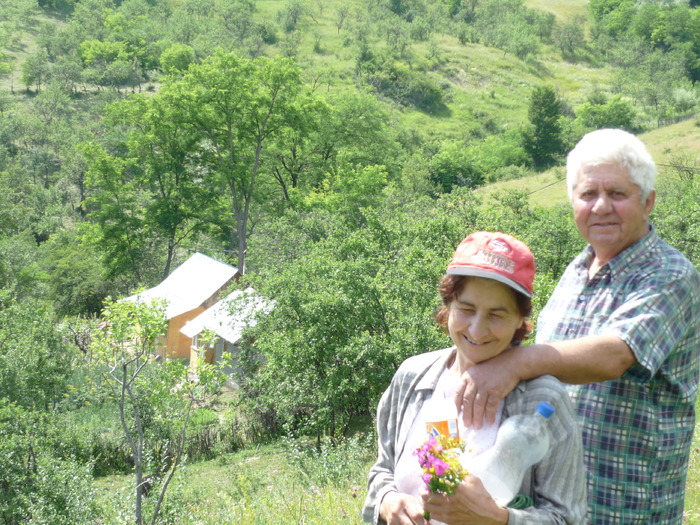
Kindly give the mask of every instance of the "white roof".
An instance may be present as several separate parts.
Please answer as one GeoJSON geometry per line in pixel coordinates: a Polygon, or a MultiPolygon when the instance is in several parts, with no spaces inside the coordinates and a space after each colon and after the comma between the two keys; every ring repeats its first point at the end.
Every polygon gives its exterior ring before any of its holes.
{"type": "Polygon", "coordinates": [[[190,258],[177,268],[163,281],[155,287],[129,297],[125,300],[144,302],[148,302],[154,299],[162,299],[167,301],[166,318],[171,319],[200,306],[231,280],[238,273],[238,269],[199,253],[195,253],[190,258]]]}
{"type": "Polygon", "coordinates": [[[188,322],[181,328],[180,332],[191,338],[205,330],[210,330],[218,336],[232,344],[237,342],[246,328],[256,325],[256,315],[260,312],[269,313],[275,303],[259,296],[251,287],[244,290],[236,290],[229,295],[201,314],[188,322]]]}

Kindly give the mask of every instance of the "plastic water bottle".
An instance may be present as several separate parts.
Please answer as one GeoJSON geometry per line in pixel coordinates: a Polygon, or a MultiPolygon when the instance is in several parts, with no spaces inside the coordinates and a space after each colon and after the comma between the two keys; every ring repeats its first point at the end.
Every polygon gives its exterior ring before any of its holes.
{"type": "Polygon", "coordinates": [[[505,506],[515,497],[522,483],[525,472],[528,468],[542,460],[548,451],[550,441],[547,426],[548,421],[555,409],[548,403],[543,401],[539,405],[533,415],[518,415],[507,418],[499,428],[495,444],[489,449],[473,459],[467,467],[469,471],[481,480],[487,490],[498,504],[505,506]]]}

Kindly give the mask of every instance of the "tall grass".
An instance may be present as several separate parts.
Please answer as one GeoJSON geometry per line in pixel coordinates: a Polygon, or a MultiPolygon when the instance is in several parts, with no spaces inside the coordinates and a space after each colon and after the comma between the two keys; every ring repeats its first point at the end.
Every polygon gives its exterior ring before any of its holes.
{"type": "MultiPolygon", "coordinates": [[[[366,476],[375,454],[374,438],[365,433],[334,446],[326,445],[318,452],[303,441],[286,438],[273,443],[254,447],[185,466],[176,477],[168,491],[160,523],[209,525],[258,524],[324,524],[361,523],[360,514],[366,492],[366,476]]],[[[99,522],[117,525],[132,523],[132,517],[129,512],[132,505],[130,486],[133,476],[109,476],[96,481],[97,503],[100,509],[99,522]]]]}
{"type": "MultiPolygon", "coordinates": [[[[366,494],[367,473],[375,457],[374,437],[370,434],[359,434],[355,438],[342,442],[337,447],[324,446],[320,453],[303,441],[286,438],[265,445],[255,446],[233,453],[224,454],[215,459],[186,465],[177,476],[167,496],[161,523],[202,525],[265,524],[303,525],[357,524],[361,523],[360,513],[366,494]]],[[[133,476],[118,475],[101,478],[96,481],[97,504],[100,509],[99,523],[118,525],[131,523],[131,493],[129,487],[133,476]]],[[[691,452],[686,499],[684,525],[700,525],[700,424],[697,425],[691,452]]]]}

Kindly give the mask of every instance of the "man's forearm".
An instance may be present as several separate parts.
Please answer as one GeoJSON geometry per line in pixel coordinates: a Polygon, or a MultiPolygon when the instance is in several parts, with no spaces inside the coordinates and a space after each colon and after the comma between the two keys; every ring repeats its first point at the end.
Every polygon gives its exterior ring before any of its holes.
{"type": "Polygon", "coordinates": [[[517,363],[517,369],[521,380],[531,379],[547,374],[555,376],[564,383],[579,384],[617,379],[636,362],[636,358],[628,345],[619,338],[611,336],[589,336],[581,338],[514,348],[511,352],[517,363]]]}

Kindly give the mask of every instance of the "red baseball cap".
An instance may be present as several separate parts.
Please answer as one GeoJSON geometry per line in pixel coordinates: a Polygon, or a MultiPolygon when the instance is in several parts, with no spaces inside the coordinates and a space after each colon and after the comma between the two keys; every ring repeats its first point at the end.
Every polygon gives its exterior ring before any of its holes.
{"type": "Polygon", "coordinates": [[[485,232],[481,231],[472,233],[460,243],[447,269],[447,274],[470,276],[492,279],[507,285],[528,297],[532,297],[535,272],[535,263],[533,255],[526,244],[510,235],[498,232],[485,232]]]}

